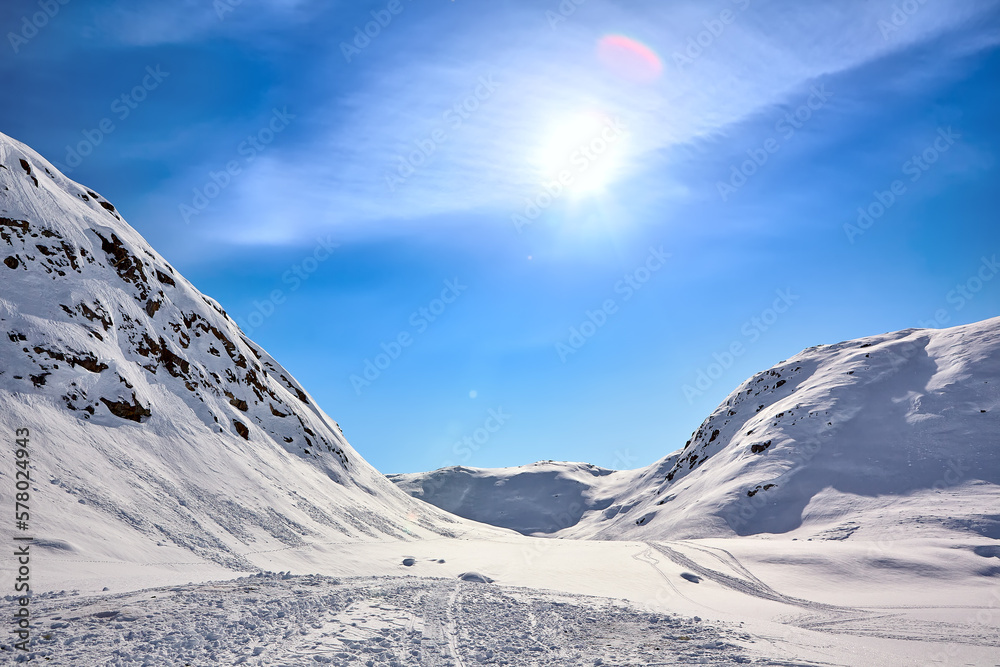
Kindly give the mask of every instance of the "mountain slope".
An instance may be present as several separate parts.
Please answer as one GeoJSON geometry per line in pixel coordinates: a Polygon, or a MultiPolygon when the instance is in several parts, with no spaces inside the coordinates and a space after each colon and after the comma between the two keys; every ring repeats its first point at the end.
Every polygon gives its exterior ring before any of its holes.
{"type": "MultiPolygon", "coordinates": [[[[874,539],[956,531],[1000,539],[1000,317],[989,321],[943,330],[910,330],[811,348],[743,382],[697,430],[683,448],[647,468],[602,476],[587,489],[587,498],[599,498],[608,507],[587,507],[576,521],[555,533],[561,537],[644,540],[781,533],[821,539],[846,539],[852,535],[874,539]]],[[[436,472],[393,479],[411,493],[432,481],[435,489],[461,488],[465,483],[452,468],[436,472]]],[[[481,489],[531,468],[466,472],[461,476],[478,478],[481,489]]],[[[518,498],[506,494],[500,485],[493,500],[478,494],[478,505],[502,504],[509,514],[519,514],[518,498]]],[[[462,508],[457,513],[486,521],[489,515],[462,508]]],[[[440,491],[421,497],[442,506],[436,499],[449,495],[440,491]]]]}
{"type": "MultiPolygon", "coordinates": [[[[262,549],[280,549],[315,541],[451,535],[471,527],[398,491],[352,449],[337,426],[282,366],[244,335],[215,301],[201,294],[145,242],[104,197],[69,180],[30,148],[0,133],[0,427],[4,438],[13,440],[15,429],[28,428],[32,432],[33,524],[43,547],[65,554],[163,560],[166,548],[180,561],[185,551],[234,569],[254,569],[243,555],[262,549]]],[[[0,484],[5,494],[12,488],[13,448],[0,450],[0,484]]]]}

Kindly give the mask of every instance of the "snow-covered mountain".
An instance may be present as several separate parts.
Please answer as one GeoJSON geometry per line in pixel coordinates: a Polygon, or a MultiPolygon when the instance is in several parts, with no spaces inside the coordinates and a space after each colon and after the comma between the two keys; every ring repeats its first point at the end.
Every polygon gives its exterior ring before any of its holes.
{"type": "MultiPolygon", "coordinates": [[[[103,196],[68,179],[28,147],[0,133],[0,435],[12,443],[16,428],[31,430],[31,530],[41,546],[67,556],[191,561],[191,553],[230,568],[253,570],[245,554],[325,541],[407,539],[417,536],[450,536],[471,526],[400,492],[351,448],[338,427],[279,363],[245,336],[216,302],[200,293],[142,239],[103,196]]],[[[0,448],[0,481],[5,493],[13,487],[13,447],[0,448]]]]}
{"type": "MultiPolygon", "coordinates": [[[[292,376],[237,328],[217,303],[201,294],[131,229],[104,197],[65,178],[31,149],[0,134],[0,440],[0,500],[14,510],[16,429],[29,429],[30,517],[22,536],[31,536],[31,652],[14,657],[14,639],[0,640],[0,656],[59,665],[165,664],[508,665],[686,664],[833,665],[994,664],[998,646],[996,577],[1000,575],[1000,501],[997,456],[1000,319],[945,331],[909,331],[809,350],[746,382],[708,419],[684,448],[645,469],[620,472],[552,462],[494,471],[459,468],[394,478],[401,488],[468,517],[547,536],[614,539],[532,539],[455,516],[411,497],[368,465],[292,376]],[[721,535],[731,539],[679,540],[692,535],[721,535]],[[745,539],[770,531],[784,534],[776,539],[745,539]]],[[[0,578],[22,577],[21,560],[0,558],[0,578]]],[[[0,595],[0,614],[13,619],[25,603],[0,595]]]]}
{"type": "Polygon", "coordinates": [[[631,473],[600,468],[590,464],[543,461],[531,465],[499,469],[485,469],[456,466],[440,469],[433,472],[389,475],[389,479],[409,494],[454,514],[480,522],[512,529],[525,534],[550,534],[578,523],[586,511],[606,509],[617,494],[626,491],[633,477],[631,473]]]}
{"type": "Polygon", "coordinates": [[[1000,318],[944,330],[910,330],[810,348],[739,385],[680,449],[645,469],[615,472],[574,464],[549,463],[497,470],[456,468],[392,477],[406,492],[462,516],[515,529],[528,534],[632,540],[671,539],[776,533],[819,539],[844,540],[855,533],[872,540],[957,531],[1000,539],[1000,318]]]}

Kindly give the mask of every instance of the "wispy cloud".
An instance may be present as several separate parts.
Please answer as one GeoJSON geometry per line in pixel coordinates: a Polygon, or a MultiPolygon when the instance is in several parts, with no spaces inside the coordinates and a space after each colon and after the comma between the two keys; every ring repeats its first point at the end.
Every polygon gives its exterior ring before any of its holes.
{"type": "MultiPolygon", "coordinates": [[[[445,13],[461,11],[453,5],[434,8],[423,15],[401,16],[386,31],[392,49],[373,44],[351,61],[354,85],[349,91],[328,82],[315,82],[315,111],[305,114],[318,139],[293,150],[276,149],[239,183],[241,206],[258,211],[270,205],[262,193],[288,193],[280,198],[288,225],[283,236],[329,224],[367,224],[478,210],[510,211],[537,190],[545,176],[536,156],[555,131],[582,113],[594,112],[622,120],[629,128],[628,156],[615,178],[628,180],[657,162],[663,149],[712,135],[769,106],[782,103],[811,81],[850,69],[939,36],[997,11],[997,2],[915,4],[917,11],[899,16],[899,2],[854,0],[829,5],[791,4],[780,6],[745,0],[717,3],[652,4],[634,8],[592,0],[555,26],[545,7],[506,4],[503,9],[478,9],[457,19],[445,13]],[[627,34],[649,45],[663,59],[663,75],[653,83],[631,82],[601,64],[595,47],[601,37],[610,32],[627,34]]],[[[996,42],[996,35],[976,34],[959,49],[985,48],[996,42]]],[[[330,71],[345,69],[337,37],[330,40],[330,71]]],[[[274,232],[242,228],[245,240],[274,240],[274,232]]]]}
{"type": "Polygon", "coordinates": [[[316,13],[310,0],[214,0],[210,2],[199,0],[183,0],[167,3],[144,0],[136,1],[113,0],[95,3],[89,7],[89,20],[82,28],[85,34],[100,38],[105,45],[148,46],[183,43],[222,34],[234,38],[251,38],[252,33],[273,29],[275,21],[292,25],[306,21],[316,13]]]}

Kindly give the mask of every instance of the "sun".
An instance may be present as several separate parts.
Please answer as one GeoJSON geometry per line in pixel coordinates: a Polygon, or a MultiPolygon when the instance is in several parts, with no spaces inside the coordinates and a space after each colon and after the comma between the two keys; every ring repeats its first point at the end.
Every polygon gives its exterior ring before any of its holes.
{"type": "Polygon", "coordinates": [[[540,145],[536,161],[545,183],[556,181],[568,191],[578,195],[603,192],[614,180],[621,169],[628,135],[627,128],[621,119],[597,112],[573,113],[552,122],[548,128],[540,145]]]}

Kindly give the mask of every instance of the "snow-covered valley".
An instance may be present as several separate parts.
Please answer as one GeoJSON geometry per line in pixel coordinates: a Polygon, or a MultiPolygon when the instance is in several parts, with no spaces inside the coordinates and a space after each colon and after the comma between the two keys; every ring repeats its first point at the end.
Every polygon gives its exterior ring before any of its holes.
{"type": "MultiPolygon", "coordinates": [[[[551,665],[1000,665],[1000,318],[946,330],[911,330],[811,348],[740,384],[684,446],[646,468],[624,472],[556,461],[499,470],[456,468],[386,478],[360,457],[304,387],[152,249],[102,196],[67,179],[31,148],[0,134],[0,429],[11,444],[19,428],[30,431],[30,529],[4,528],[7,552],[17,536],[31,535],[31,651],[17,651],[13,632],[0,638],[0,663],[36,660],[55,665],[551,665]]],[[[0,501],[14,507],[17,447],[0,448],[0,501]]],[[[12,585],[0,601],[0,614],[10,620],[22,605],[12,585]]],[[[0,557],[0,581],[14,582],[19,561],[0,557]]]]}

